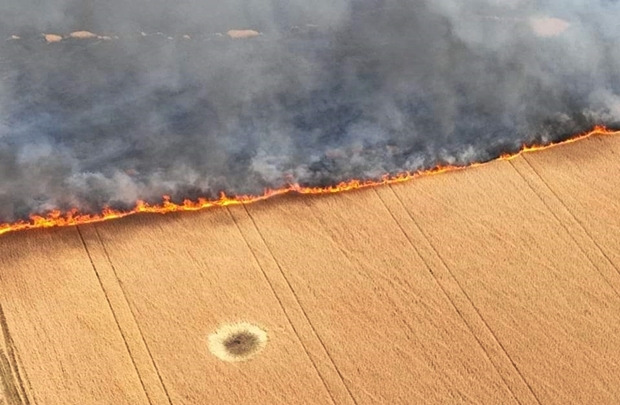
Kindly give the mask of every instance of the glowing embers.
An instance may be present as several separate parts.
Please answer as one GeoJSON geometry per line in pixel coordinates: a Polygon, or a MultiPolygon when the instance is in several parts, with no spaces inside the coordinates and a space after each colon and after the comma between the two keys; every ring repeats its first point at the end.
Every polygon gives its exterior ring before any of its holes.
{"type": "Polygon", "coordinates": [[[232,362],[244,361],[251,358],[264,349],[267,343],[268,337],[266,331],[255,325],[245,322],[221,325],[214,333],[208,336],[208,346],[211,353],[223,361],[232,362]]]}

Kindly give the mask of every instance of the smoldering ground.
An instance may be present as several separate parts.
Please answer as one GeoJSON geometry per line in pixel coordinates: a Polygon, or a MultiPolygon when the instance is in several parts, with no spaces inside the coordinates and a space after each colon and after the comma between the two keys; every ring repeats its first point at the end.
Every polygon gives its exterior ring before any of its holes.
{"type": "Polygon", "coordinates": [[[89,2],[55,0],[34,5],[32,1],[2,0],[0,4],[0,34],[20,36],[0,44],[0,221],[11,221],[51,209],[76,207],[85,212],[99,212],[103,206],[132,207],[137,198],[158,203],[166,193],[177,199],[253,193],[291,183],[325,185],[352,178],[374,178],[384,174],[491,159],[526,144],[555,142],[598,125],[618,126],[620,119],[620,27],[614,20],[620,13],[619,1],[451,0],[348,0],[311,2],[266,0],[246,2],[182,1],[89,2]],[[41,33],[66,33],[85,29],[119,39],[65,39],[56,43],[46,43],[41,33]],[[234,28],[260,30],[261,36],[237,41],[215,33],[234,28]]]}

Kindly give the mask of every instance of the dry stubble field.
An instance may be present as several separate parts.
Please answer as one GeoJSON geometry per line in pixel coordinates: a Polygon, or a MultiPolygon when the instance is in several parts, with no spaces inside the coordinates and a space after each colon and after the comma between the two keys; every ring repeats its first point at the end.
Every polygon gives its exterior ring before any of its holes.
{"type": "Polygon", "coordinates": [[[597,137],[473,169],[422,178],[403,184],[329,196],[285,197],[245,206],[169,215],[141,215],[95,225],[8,234],[0,237],[0,404],[410,404],[415,403],[558,404],[579,403],[618,404],[620,398],[620,136],[597,137]],[[240,321],[256,324],[269,333],[264,350],[246,362],[225,362],[210,353],[206,338],[222,324],[240,321]]]}

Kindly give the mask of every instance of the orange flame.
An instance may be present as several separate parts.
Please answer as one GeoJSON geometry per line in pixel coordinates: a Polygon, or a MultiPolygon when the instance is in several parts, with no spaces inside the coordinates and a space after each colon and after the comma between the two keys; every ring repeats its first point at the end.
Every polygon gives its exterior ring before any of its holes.
{"type": "MultiPolygon", "coordinates": [[[[12,223],[0,223],[0,235],[9,232],[30,229],[69,226],[99,222],[123,217],[138,213],[157,213],[162,214],[180,211],[195,211],[217,206],[221,207],[225,206],[247,204],[290,193],[305,194],[329,194],[383,185],[405,182],[417,177],[465,169],[471,167],[476,167],[490,162],[474,163],[463,166],[439,166],[431,169],[414,172],[405,172],[394,175],[385,175],[379,180],[359,180],[355,179],[324,187],[304,187],[297,184],[292,184],[284,188],[272,190],[268,189],[261,195],[242,195],[230,197],[222,193],[218,200],[209,200],[201,197],[196,201],[184,200],[182,204],[178,204],[171,201],[169,196],[164,196],[161,204],[151,205],[143,201],[137,201],[136,205],[131,211],[122,211],[106,208],[99,214],[82,214],[76,207],[65,213],[55,209],[43,216],[39,215],[30,215],[30,221],[19,221],[12,223]]],[[[561,142],[544,145],[524,145],[516,154],[505,154],[494,160],[510,160],[524,153],[546,149],[556,146],[575,142],[596,135],[611,135],[620,133],[609,130],[602,126],[598,126],[589,132],[580,134],[561,142]]]]}

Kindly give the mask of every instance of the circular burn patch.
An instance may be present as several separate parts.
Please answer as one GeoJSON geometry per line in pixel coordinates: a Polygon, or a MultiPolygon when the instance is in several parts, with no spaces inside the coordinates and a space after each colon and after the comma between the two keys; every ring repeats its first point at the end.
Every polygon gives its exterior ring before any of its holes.
{"type": "Polygon", "coordinates": [[[222,325],[213,333],[208,336],[208,347],[212,354],[224,361],[231,362],[244,361],[249,359],[262,350],[266,345],[268,339],[266,331],[255,325],[245,322],[222,325]]]}

